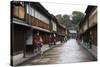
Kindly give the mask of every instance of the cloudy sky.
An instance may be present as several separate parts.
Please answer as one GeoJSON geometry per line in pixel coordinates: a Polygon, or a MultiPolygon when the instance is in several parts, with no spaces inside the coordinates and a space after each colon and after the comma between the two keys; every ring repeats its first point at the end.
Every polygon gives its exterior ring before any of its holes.
{"type": "Polygon", "coordinates": [[[98,1],[96,0],[87,0],[89,1],[85,0],[30,0],[32,1],[36,1],[37,3],[37,1],[41,3],[49,12],[55,15],[59,14],[63,14],[61,15],[66,14],[71,15],[73,11],[79,11],[84,13],[87,7],[87,5],[91,5],[94,4],[94,5],[98,3],[98,1]]]}
{"type": "Polygon", "coordinates": [[[61,15],[65,14],[72,15],[70,14],[74,11],[79,11],[84,13],[86,9],[87,5],[95,5],[99,2],[97,1],[100,1],[100,0],[87,0],[89,1],[85,0],[25,0],[28,1],[32,1],[39,2],[51,13],[55,15],[59,14],[63,14],[61,15]]]}
{"type": "Polygon", "coordinates": [[[71,4],[63,3],[59,3],[45,2],[41,2],[41,3],[50,13],[55,15],[60,14],[64,15],[65,14],[71,15],[73,11],[79,11],[84,13],[87,7],[87,5],[71,4]]]}

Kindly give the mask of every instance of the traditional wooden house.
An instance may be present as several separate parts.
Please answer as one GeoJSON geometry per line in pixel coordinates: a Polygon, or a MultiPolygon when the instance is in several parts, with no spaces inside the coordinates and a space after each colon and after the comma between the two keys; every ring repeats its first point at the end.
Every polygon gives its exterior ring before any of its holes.
{"type": "Polygon", "coordinates": [[[65,38],[66,34],[66,30],[65,26],[59,23],[57,23],[57,39],[58,43],[59,41],[63,42],[65,38]]]}
{"type": "Polygon", "coordinates": [[[66,30],[65,26],[61,25],[58,20],[57,20],[55,16],[52,15],[52,17],[51,24],[52,22],[51,26],[52,30],[51,31],[53,35],[53,39],[56,39],[54,40],[56,43],[57,44],[64,41],[65,36],[66,34],[66,30]]]}
{"type": "Polygon", "coordinates": [[[54,15],[51,14],[51,18],[52,16],[51,21],[51,22],[50,26],[51,24],[50,29],[51,33],[50,37],[52,37],[52,42],[51,40],[52,44],[56,44],[57,39],[56,41],[57,35],[57,20],[54,15]]]}
{"type": "Polygon", "coordinates": [[[77,30],[68,30],[68,34],[69,38],[75,38],[76,40],[77,34],[77,30]]]}
{"type": "Polygon", "coordinates": [[[20,58],[27,57],[25,56],[30,57],[34,55],[33,52],[34,48],[32,47],[34,47],[33,40],[34,35],[38,34],[42,37],[44,42],[43,42],[45,46],[45,44],[49,44],[51,43],[56,44],[56,42],[61,41],[63,41],[65,36],[65,27],[61,26],[63,25],[58,24],[58,22],[56,18],[54,17],[56,16],[51,15],[39,2],[35,2],[19,1],[11,1],[11,59],[12,65],[16,65],[16,63],[20,63],[15,61],[20,60],[20,58]]]}
{"type": "Polygon", "coordinates": [[[83,42],[87,44],[87,47],[93,50],[95,52],[93,53],[96,58],[97,54],[97,6],[88,6],[85,12],[86,13],[85,17],[79,25],[80,27],[79,31],[80,33],[80,38],[83,42]]]}
{"type": "Polygon", "coordinates": [[[14,60],[17,60],[18,59],[18,60],[22,57],[26,56],[25,55],[25,49],[26,35],[26,30],[30,29],[29,28],[29,26],[30,25],[26,24],[25,19],[25,6],[23,2],[12,1],[11,4],[11,65],[15,65],[17,62],[15,64],[14,60]],[[15,57],[20,56],[20,58],[17,58],[15,57]]]}
{"type": "MultiPolygon", "coordinates": [[[[39,2],[35,2],[19,1],[12,1],[11,4],[11,57],[12,55],[11,60],[13,61],[17,59],[18,61],[20,58],[27,56],[26,55],[28,54],[26,53],[33,52],[34,48],[33,50],[33,38],[35,34],[39,33],[39,34],[43,39],[44,42],[42,43],[47,44],[49,43],[49,38],[51,33],[50,32],[50,27],[51,15],[39,2]],[[20,56],[19,59],[18,59],[17,55],[18,56],[20,56]]],[[[14,63],[14,62],[11,64],[15,64],[18,62],[14,63]]]]}

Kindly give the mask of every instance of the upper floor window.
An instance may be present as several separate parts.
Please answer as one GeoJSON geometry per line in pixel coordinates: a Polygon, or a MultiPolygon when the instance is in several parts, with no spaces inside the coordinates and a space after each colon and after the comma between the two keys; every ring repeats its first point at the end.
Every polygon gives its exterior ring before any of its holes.
{"type": "Polygon", "coordinates": [[[57,27],[55,22],[53,21],[52,20],[53,30],[53,31],[57,31],[57,27]]]}
{"type": "Polygon", "coordinates": [[[27,12],[26,10],[27,14],[28,14],[44,22],[48,24],[49,24],[49,19],[41,13],[33,8],[29,5],[27,5],[27,10],[26,8],[27,12]]]}
{"type": "Polygon", "coordinates": [[[30,5],[27,5],[27,10],[26,8],[27,12],[26,10],[27,14],[32,15],[31,12],[32,10],[30,9],[32,9],[30,5]]]}

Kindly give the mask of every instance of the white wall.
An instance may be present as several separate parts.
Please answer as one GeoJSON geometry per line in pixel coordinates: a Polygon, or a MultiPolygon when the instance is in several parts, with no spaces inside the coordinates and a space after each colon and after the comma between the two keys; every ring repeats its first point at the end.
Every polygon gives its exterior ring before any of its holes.
{"type": "Polygon", "coordinates": [[[32,9],[29,4],[28,6],[27,4],[27,8],[26,9],[28,14],[31,15],[32,15],[32,9]]]}
{"type": "Polygon", "coordinates": [[[33,39],[32,31],[30,30],[27,31],[27,36],[26,45],[32,45],[32,37],[33,39]]]}
{"type": "Polygon", "coordinates": [[[57,31],[57,26],[55,22],[53,21],[52,20],[53,30],[53,31],[57,31]]]}

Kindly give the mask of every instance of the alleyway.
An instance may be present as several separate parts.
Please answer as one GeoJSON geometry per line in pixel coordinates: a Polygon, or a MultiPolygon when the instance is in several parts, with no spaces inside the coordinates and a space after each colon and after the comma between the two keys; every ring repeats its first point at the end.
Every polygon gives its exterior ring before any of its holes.
{"type": "Polygon", "coordinates": [[[84,48],[83,48],[79,45],[78,44],[75,39],[71,39],[69,40],[65,43],[58,46],[52,49],[51,49],[44,53],[42,57],[41,58],[38,54],[38,56],[27,61],[21,64],[22,65],[36,65],[39,64],[37,65],[42,64],[58,64],[67,63],[82,62],[87,62],[92,61],[91,57],[92,58],[90,54],[86,52],[84,48]]]}

